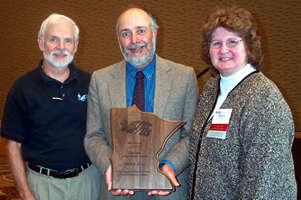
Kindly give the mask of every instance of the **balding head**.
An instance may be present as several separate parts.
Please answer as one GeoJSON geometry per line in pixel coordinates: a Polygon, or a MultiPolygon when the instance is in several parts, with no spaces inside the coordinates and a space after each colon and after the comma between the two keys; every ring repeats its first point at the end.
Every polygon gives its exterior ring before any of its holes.
{"type": "Polygon", "coordinates": [[[152,16],[144,10],[139,8],[130,8],[123,12],[119,17],[117,21],[116,30],[117,35],[121,51],[126,61],[136,67],[141,69],[151,62],[153,58],[155,53],[157,32],[158,27],[152,16]]]}
{"type": "Polygon", "coordinates": [[[147,20],[150,22],[151,26],[153,32],[158,30],[159,27],[158,26],[155,19],[150,12],[146,11],[145,9],[139,8],[130,8],[128,9],[121,13],[121,14],[118,18],[116,24],[116,33],[118,38],[118,36],[119,22],[121,18],[122,17],[123,17],[129,14],[138,14],[135,16],[139,16],[139,15],[143,16],[147,15],[149,19],[147,20]]]}

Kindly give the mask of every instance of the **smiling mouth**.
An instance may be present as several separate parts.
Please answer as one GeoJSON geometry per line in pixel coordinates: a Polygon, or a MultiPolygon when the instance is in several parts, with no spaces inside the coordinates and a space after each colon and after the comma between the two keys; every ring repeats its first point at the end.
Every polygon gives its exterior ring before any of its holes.
{"type": "Polygon", "coordinates": [[[131,53],[132,54],[137,56],[141,54],[142,54],[144,46],[140,46],[142,47],[130,48],[128,49],[131,53]]]}
{"type": "Polygon", "coordinates": [[[223,57],[218,59],[221,61],[228,61],[233,59],[230,57],[223,57]]]}
{"type": "Polygon", "coordinates": [[[143,47],[138,47],[140,48],[132,49],[130,50],[132,54],[138,55],[142,53],[143,47]]]}
{"type": "Polygon", "coordinates": [[[56,52],[50,54],[56,59],[65,59],[68,55],[69,54],[56,52]]]}
{"type": "Polygon", "coordinates": [[[55,54],[53,55],[57,58],[64,58],[68,56],[64,54],[63,54],[55,54]]]}
{"type": "Polygon", "coordinates": [[[136,55],[140,55],[142,53],[143,49],[144,48],[148,45],[145,43],[135,43],[137,44],[133,44],[127,47],[127,50],[131,52],[132,54],[136,55]]]}

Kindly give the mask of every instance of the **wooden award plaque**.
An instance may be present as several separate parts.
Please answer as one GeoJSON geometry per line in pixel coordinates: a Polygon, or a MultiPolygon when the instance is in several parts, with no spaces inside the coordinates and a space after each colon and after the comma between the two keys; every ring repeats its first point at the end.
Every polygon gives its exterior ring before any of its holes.
{"type": "Polygon", "coordinates": [[[113,179],[113,189],[128,189],[136,191],[161,190],[174,190],[174,188],[168,179],[160,171],[158,167],[159,165],[158,155],[162,150],[168,138],[177,130],[186,123],[183,121],[173,121],[165,120],[152,113],[141,112],[135,105],[129,108],[111,108],[111,126],[112,152],[111,159],[113,179]]]}

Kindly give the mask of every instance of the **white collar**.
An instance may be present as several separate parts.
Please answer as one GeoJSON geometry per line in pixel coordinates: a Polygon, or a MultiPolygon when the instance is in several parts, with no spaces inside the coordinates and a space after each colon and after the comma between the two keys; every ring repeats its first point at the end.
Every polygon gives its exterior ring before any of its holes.
{"type": "Polygon", "coordinates": [[[221,74],[220,77],[221,77],[220,82],[220,88],[222,95],[227,94],[243,79],[251,73],[255,71],[256,71],[254,67],[250,64],[246,64],[244,67],[232,75],[231,76],[223,77],[221,74]]]}

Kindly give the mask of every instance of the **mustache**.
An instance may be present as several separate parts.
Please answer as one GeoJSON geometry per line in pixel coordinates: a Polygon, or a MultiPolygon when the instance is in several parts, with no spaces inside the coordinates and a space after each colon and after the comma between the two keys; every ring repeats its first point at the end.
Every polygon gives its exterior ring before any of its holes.
{"type": "Polygon", "coordinates": [[[143,43],[135,43],[130,45],[125,49],[129,50],[138,48],[142,47],[147,46],[147,43],[145,42],[141,42],[143,43]]]}
{"type": "Polygon", "coordinates": [[[70,53],[67,51],[63,51],[55,50],[57,51],[53,51],[49,54],[52,56],[55,54],[63,55],[66,56],[70,56],[70,53]]]}

